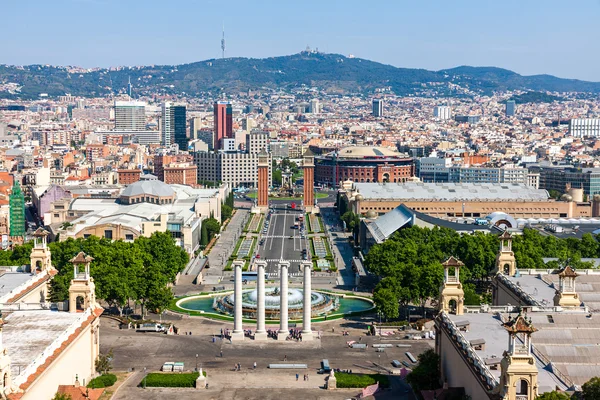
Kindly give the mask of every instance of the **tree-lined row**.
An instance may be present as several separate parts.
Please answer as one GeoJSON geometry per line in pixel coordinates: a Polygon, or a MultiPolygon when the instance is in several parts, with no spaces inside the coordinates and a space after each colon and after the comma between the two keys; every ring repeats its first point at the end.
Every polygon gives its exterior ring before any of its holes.
{"type": "MultiPolygon", "coordinates": [[[[433,229],[415,227],[400,230],[386,241],[372,247],[366,257],[366,264],[371,272],[382,278],[375,289],[374,300],[381,311],[389,318],[397,318],[399,313],[397,305],[416,304],[423,305],[429,300],[437,297],[443,280],[443,260],[450,256],[458,257],[466,266],[461,269],[460,278],[464,286],[466,304],[479,304],[481,297],[475,293],[475,285],[490,278],[495,267],[495,261],[499,248],[499,238],[495,235],[477,232],[471,235],[461,235],[450,229],[437,227],[433,229]]],[[[600,246],[596,238],[590,234],[585,234],[582,239],[559,239],[552,236],[544,236],[535,230],[525,229],[522,235],[514,235],[513,246],[518,268],[541,268],[565,266],[567,263],[576,268],[591,267],[591,263],[581,263],[581,257],[599,257],[600,246]],[[542,263],[544,257],[554,257],[560,260],[547,264],[542,263]]]]}
{"type": "MultiPolygon", "coordinates": [[[[52,264],[59,272],[51,282],[50,300],[56,302],[68,299],[68,290],[73,274],[73,267],[69,260],[82,251],[95,259],[91,264],[91,275],[94,279],[96,287],[96,297],[104,300],[111,306],[117,307],[120,311],[131,301],[137,302],[146,310],[162,310],[174,297],[169,285],[175,280],[177,274],[182,271],[188,261],[188,255],[184,250],[176,245],[170,233],[165,233],[155,233],[150,237],[139,237],[134,242],[113,241],[92,236],[85,239],[72,239],[48,244],[52,254],[52,264]]],[[[0,252],[0,265],[28,265],[32,244],[26,244],[22,246],[16,246],[14,250],[0,252]]]]}

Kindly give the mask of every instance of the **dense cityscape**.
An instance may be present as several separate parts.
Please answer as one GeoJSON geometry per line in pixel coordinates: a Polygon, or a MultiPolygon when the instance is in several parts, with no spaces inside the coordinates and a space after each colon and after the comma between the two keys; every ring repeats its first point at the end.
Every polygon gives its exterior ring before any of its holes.
{"type": "Polygon", "coordinates": [[[291,55],[251,58],[230,56],[223,25],[219,57],[185,64],[102,67],[0,63],[0,397],[13,400],[204,399],[295,399],[600,400],[600,309],[600,83],[542,75],[522,75],[503,68],[466,66],[436,70],[400,68],[352,55],[333,54],[308,47],[291,55]]]}

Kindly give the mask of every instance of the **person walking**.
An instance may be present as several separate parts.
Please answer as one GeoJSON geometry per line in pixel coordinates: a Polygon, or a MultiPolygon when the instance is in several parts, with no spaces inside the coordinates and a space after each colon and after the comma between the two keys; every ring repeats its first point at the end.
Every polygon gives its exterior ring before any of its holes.
{"type": "Polygon", "coordinates": [[[298,381],[299,375],[300,374],[296,373],[296,381],[298,381]]]}
{"type": "Polygon", "coordinates": [[[284,355],[284,360],[282,361],[287,362],[287,355],[284,355]]]}
{"type": "Polygon", "coordinates": [[[220,358],[223,358],[223,353],[221,349],[220,354],[220,358]]]}
{"type": "Polygon", "coordinates": [[[254,371],[256,368],[257,364],[258,363],[254,362],[253,367],[254,371]]]}

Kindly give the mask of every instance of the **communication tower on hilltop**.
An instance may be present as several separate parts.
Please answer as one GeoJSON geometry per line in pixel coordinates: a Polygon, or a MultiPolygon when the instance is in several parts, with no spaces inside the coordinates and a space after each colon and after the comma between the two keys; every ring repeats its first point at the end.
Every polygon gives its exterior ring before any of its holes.
{"type": "Polygon", "coordinates": [[[222,57],[224,60],[225,56],[226,45],[225,38],[224,25],[223,23],[222,37],[221,41],[222,57]]]}

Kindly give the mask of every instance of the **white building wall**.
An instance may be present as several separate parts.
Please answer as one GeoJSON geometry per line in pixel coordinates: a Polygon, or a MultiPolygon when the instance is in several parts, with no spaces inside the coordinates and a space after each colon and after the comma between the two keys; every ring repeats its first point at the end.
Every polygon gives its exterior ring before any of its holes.
{"type": "MultiPolygon", "coordinates": [[[[59,385],[73,385],[77,376],[82,387],[86,385],[95,375],[95,370],[94,363],[99,352],[98,349],[99,344],[97,339],[92,333],[92,326],[88,325],[58,357],[31,385],[22,398],[24,400],[51,400],[57,390],[59,385]]],[[[94,324],[99,324],[99,320],[95,319],[94,324]]]]}

